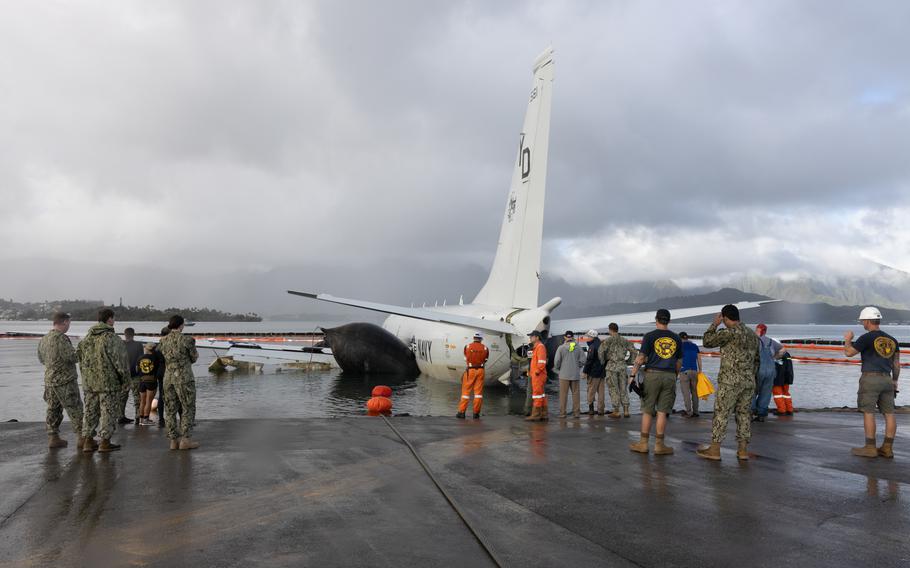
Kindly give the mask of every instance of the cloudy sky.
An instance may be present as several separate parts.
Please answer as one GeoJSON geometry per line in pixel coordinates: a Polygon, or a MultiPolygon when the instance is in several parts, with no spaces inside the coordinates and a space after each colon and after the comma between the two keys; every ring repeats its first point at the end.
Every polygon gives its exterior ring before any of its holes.
{"type": "Polygon", "coordinates": [[[342,281],[342,290],[320,290],[382,300],[402,300],[373,281],[420,280],[439,267],[472,297],[493,255],[535,56],[550,43],[556,50],[543,271],[577,285],[670,278],[682,284],[722,279],[728,274],[836,275],[861,273],[869,259],[910,271],[910,57],[910,5],[904,2],[853,3],[709,1],[678,3],[639,1],[573,2],[13,2],[0,20],[0,214],[0,259],[6,266],[0,296],[24,300],[81,296],[160,305],[204,303],[235,310],[279,309],[256,298],[292,287],[311,289],[342,281]]]}

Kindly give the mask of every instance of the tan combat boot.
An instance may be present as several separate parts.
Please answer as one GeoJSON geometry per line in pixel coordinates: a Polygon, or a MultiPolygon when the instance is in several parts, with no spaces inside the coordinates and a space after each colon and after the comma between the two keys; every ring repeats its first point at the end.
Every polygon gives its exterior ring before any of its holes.
{"type": "Polygon", "coordinates": [[[878,457],[878,451],[875,445],[875,438],[865,438],[865,445],[862,447],[852,448],[851,452],[854,456],[872,458],[878,457]]]}
{"type": "Polygon", "coordinates": [[[81,451],[85,443],[86,438],[85,437],[80,435],[77,440],[76,448],[81,451]]]}
{"type": "Polygon", "coordinates": [[[640,433],[640,441],[636,443],[629,446],[629,449],[634,452],[643,453],[647,454],[649,451],[648,441],[649,437],[649,433],[640,433]]]}
{"type": "Polygon", "coordinates": [[[102,439],[98,448],[98,452],[106,453],[109,452],[120,450],[121,446],[118,444],[111,443],[109,439],[102,439]]]}
{"type": "Polygon", "coordinates": [[[720,443],[712,443],[708,446],[703,447],[696,450],[696,454],[700,457],[711,460],[718,461],[721,459],[720,448],[720,443]]]}
{"type": "Polygon", "coordinates": [[[84,440],[85,440],[82,447],[82,451],[88,453],[94,452],[98,447],[98,446],[94,439],[90,437],[85,437],[84,440]]]}
{"type": "Polygon", "coordinates": [[[179,440],[175,439],[171,439],[170,442],[169,449],[172,450],[178,450],[179,448],[179,440]]]}
{"type": "Polygon", "coordinates": [[[541,408],[537,406],[533,407],[530,415],[524,419],[525,421],[534,422],[540,420],[541,408]]]}
{"type": "Polygon", "coordinates": [[[619,409],[618,407],[615,407],[612,413],[608,415],[607,414],[608,418],[617,419],[621,418],[622,415],[620,414],[619,409]]]}
{"type": "Polygon", "coordinates": [[[623,417],[628,418],[630,417],[629,406],[627,405],[623,407],[623,417]]]}
{"type": "Polygon", "coordinates": [[[654,450],[654,455],[672,455],[674,452],[674,448],[664,444],[664,435],[657,435],[654,450]]]}
{"type": "Polygon", "coordinates": [[[737,456],[738,460],[749,460],[749,456],[747,448],[748,444],[746,441],[739,441],[738,444],[737,456]]]}
{"type": "Polygon", "coordinates": [[[54,448],[60,448],[67,447],[68,443],[67,441],[61,438],[57,434],[49,435],[48,447],[53,449],[54,448]]]}
{"type": "Polygon", "coordinates": [[[877,449],[878,455],[885,458],[894,458],[893,449],[893,442],[894,438],[885,437],[882,446],[877,449]]]}
{"type": "Polygon", "coordinates": [[[192,441],[190,437],[185,437],[180,439],[179,446],[179,450],[190,450],[198,448],[201,445],[197,442],[192,441]]]}
{"type": "Polygon", "coordinates": [[[543,422],[547,422],[549,419],[548,406],[544,406],[540,408],[540,410],[539,421],[543,422]]]}

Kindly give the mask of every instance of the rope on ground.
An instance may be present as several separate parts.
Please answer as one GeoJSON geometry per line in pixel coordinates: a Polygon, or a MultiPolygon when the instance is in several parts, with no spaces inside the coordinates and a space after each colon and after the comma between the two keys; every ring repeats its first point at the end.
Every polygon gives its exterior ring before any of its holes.
{"type": "Polygon", "coordinates": [[[490,544],[472,525],[465,516],[454,500],[439,482],[429,467],[420,456],[414,447],[384,415],[380,415],[389,427],[406,446],[410,451],[431,480],[452,508],[488,555],[495,565],[501,568],[506,565],[497,557],[490,544]]]}

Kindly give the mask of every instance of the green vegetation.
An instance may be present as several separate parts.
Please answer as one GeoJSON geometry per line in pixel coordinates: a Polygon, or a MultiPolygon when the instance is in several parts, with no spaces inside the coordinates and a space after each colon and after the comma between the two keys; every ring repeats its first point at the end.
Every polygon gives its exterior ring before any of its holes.
{"type": "Polygon", "coordinates": [[[27,302],[23,303],[0,299],[0,320],[49,320],[55,311],[64,311],[71,314],[74,321],[96,321],[98,311],[105,306],[114,310],[117,319],[121,321],[165,321],[173,314],[180,313],[188,320],[214,322],[258,322],[263,319],[255,313],[235,314],[208,308],[176,308],[158,309],[150,305],[144,307],[105,305],[102,301],[82,300],[62,300],[39,302],[27,302]]]}

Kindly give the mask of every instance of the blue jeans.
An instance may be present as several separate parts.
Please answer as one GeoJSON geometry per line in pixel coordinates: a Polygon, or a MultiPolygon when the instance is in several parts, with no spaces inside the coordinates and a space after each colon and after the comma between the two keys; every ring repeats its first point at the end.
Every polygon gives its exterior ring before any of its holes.
{"type": "Polygon", "coordinates": [[[756,385],[756,392],[753,400],[752,409],[752,413],[762,416],[767,416],[772,395],[772,389],[775,376],[774,374],[763,377],[759,375],[756,385]]]}

